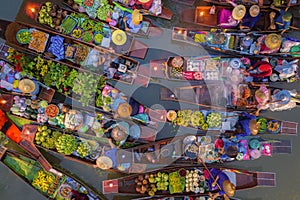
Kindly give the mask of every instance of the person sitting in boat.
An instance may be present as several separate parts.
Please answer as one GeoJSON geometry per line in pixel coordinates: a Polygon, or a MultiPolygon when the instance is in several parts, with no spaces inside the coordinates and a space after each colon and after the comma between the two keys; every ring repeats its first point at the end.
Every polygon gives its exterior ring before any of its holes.
{"type": "Polygon", "coordinates": [[[123,30],[129,31],[133,33],[138,33],[142,26],[141,22],[143,21],[143,16],[140,12],[139,10],[135,9],[131,14],[126,12],[125,11],[124,16],[120,21],[120,28],[123,30]]]}
{"type": "Polygon", "coordinates": [[[229,2],[234,8],[231,13],[231,11],[230,10],[222,8],[219,13],[218,18],[218,25],[222,28],[236,28],[240,23],[240,29],[250,28],[250,29],[254,27],[255,24],[259,21],[260,17],[260,10],[258,6],[256,5],[252,6],[249,10],[249,12],[246,11],[246,7],[243,5],[238,5],[233,2],[229,0],[226,2],[229,2]]]}
{"type": "Polygon", "coordinates": [[[271,21],[274,20],[274,23],[271,23],[270,27],[268,27],[272,30],[275,30],[276,28],[276,27],[280,30],[285,30],[289,29],[290,25],[291,25],[292,17],[292,13],[286,9],[284,9],[276,8],[273,3],[270,8],[278,12],[279,14],[277,17],[275,12],[271,12],[270,15],[271,21]]]}
{"type": "Polygon", "coordinates": [[[233,2],[228,0],[229,3],[234,6],[234,8],[232,12],[230,10],[223,8],[222,8],[218,14],[218,26],[220,26],[222,28],[233,28],[237,27],[241,20],[242,20],[246,13],[246,7],[243,5],[238,5],[233,2]]]}
{"type": "Polygon", "coordinates": [[[267,35],[263,35],[257,39],[257,41],[252,44],[250,48],[250,53],[255,54],[269,54],[276,53],[279,51],[282,41],[282,39],[280,35],[273,33],[267,35]]]}
{"type": "Polygon", "coordinates": [[[129,134],[129,124],[125,122],[120,122],[113,124],[108,128],[106,130],[105,134],[110,140],[108,141],[112,141],[117,148],[118,148],[123,145],[126,141],[127,138],[129,134]]]}
{"type": "Polygon", "coordinates": [[[209,193],[212,200],[214,200],[218,197],[222,196],[225,198],[223,199],[229,200],[229,197],[233,197],[235,193],[235,185],[230,181],[230,177],[227,175],[226,171],[222,171],[218,169],[213,168],[209,170],[211,171],[205,170],[204,169],[204,174],[205,178],[208,180],[208,186],[210,191],[220,190],[219,191],[219,192],[214,195],[213,195],[210,193],[209,193]]]}
{"type": "Polygon", "coordinates": [[[285,80],[290,78],[296,76],[297,72],[298,65],[297,64],[299,60],[294,60],[290,62],[284,61],[280,64],[275,66],[274,70],[278,73],[279,73],[279,76],[280,80],[285,80]]]}
{"type": "Polygon", "coordinates": [[[300,103],[299,95],[300,95],[298,92],[285,90],[281,90],[277,89],[278,90],[274,90],[270,100],[269,100],[263,104],[259,105],[256,112],[255,113],[256,116],[258,116],[260,111],[263,110],[269,109],[272,111],[278,111],[289,110],[295,107],[296,107],[296,105],[300,103]]]}
{"type": "Polygon", "coordinates": [[[248,68],[249,69],[244,72],[245,77],[246,76],[250,76],[254,78],[255,79],[260,79],[269,78],[272,74],[273,73],[272,66],[269,62],[265,61],[260,61],[258,62],[257,62],[252,66],[248,68]]]}
{"type": "Polygon", "coordinates": [[[260,9],[258,5],[254,5],[250,7],[249,12],[246,12],[246,14],[243,18],[240,26],[240,29],[252,29],[257,23],[260,19],[261,13],[260,14],[260,9]]]}

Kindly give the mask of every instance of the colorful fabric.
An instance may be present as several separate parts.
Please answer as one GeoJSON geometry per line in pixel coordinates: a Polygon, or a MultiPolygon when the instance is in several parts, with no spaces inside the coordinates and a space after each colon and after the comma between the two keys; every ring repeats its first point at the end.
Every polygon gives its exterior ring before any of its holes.
{"type": "Polygon", "coordinates": [[[230,10],[222,8],[219,12],[218,15],[218,23],[221,27],[222,28],[235,28],[238,24],[240,22],[232,18],[232,12],[230,10]]]}

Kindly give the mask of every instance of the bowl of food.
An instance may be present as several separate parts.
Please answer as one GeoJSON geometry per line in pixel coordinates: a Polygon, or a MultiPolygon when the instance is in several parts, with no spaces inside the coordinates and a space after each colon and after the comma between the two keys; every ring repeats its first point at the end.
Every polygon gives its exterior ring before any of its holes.
{"type": "Polygon", "coordinates": [[[66,199],[71,197],[72,193],[72,189],[70,185],[64,184],[60,187],[59,192],[59,194],[64,198],[66,199]]]}
{"type": "Polygon", "coordinates": [[[174,121],[177,117],[177,115],[176,111],[172,110],[168,111],[167,115],[167,119],[170,121],[174,121]]]}
{"type": "Polygon", "coordinates": [[[28,44],[30,41],[32,37],[31,34],[32,33],[28,30],[30,29],[22,29],[18,31],[16,35],[16,37],[17,41],[21,44],[28,44]]]}
{"type": "Polygon", "coordinates": [[[272,120],[268,122],[267,127],[267,131],[273,134],[275,134],[279,133],[281,127],[280,122],[279,122],[276,120],[272,120]]]}
{"type": "Polygon", "coordinates": [[[52,104],[51,104],[47,106],[45,112],[46,116],[51,119],[55,118],[59,113],[59,109],[56,105],[52,104]]]}

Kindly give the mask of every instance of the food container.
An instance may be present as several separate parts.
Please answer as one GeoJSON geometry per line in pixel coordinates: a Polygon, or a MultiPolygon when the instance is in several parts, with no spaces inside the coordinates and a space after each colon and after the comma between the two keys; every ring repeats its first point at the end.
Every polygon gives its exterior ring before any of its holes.
{"type": "Polygon", "coordinates": [[[56,105],[52,104],[51,104],[47,106],[45,112],[46,116],[50,119],[52,119],[56,117],[59,113],[59,109],[56,105]]]}
{"type": "Polygon", "coordinates": [[[29,30],[27,29],[21,29],[17,32],[16,37],[17,41],[21,44],[28,44],[30,42],[31,38],[31,34],[29,30]],[[25,34],[29,34],[30,36],[27,37],[27,38],[22,41],[21,36],[25,34]]]}

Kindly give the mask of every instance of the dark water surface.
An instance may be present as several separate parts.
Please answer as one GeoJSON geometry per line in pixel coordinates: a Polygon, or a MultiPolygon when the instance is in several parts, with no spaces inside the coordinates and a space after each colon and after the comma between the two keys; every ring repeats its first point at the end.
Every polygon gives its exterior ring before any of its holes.
{"type": "MultiPolygon", "coordinates": [[[[287,138],[292,139],[293,147],[293,153],[289,155],[276,155],[272,157],[265,157],[261,159],[253,161],[246,161],[231,163],[230,166],[244,169],[275,172],[277,173],[277,187],[273,188],[259,188],[237,192],[236,197],[247,200],[300,200],[300,141],[299,137],[291,136],[271,136],[275,139],[277,138],[285,139],[287,138]]],[[[201,55],[208,54],[203,49],[198,47],[171,42],[171,32],[168,28],[179,25],[177,13],[187,7],[179,5],[172,4],[168,1],[164,0],[166,7],[172,8],[174,15],[172,21],[168,21],[160,19],[156,20],[156,25],[165,27],[164,33],[162,37],[148,40],[144,39],[138,39],[146,43],[151,47],[145,60],[140,62],[147,67],[150,59],[157,59],[166,58],[170,55],[175,54],[179,54],[184,56],[201,55]]],[[[17,177],[2,164],[0,164],[0,200],[41,200],[45,198],[36,192],[17,177]]],[[[52,164],[54,163],[58,164],[72,172],[89,184],[101,192],[102,190],[102,180],[109,178],[115,178],[120,176],[120,174],[115,174],[85,166],[71,161],[65,160],[61,157],[54,157],[53,155],[45,154],[52,164]]],[[[159,101],[159,89],[160,85],[167,86],[173,86],[177,83],[171,83],[167,81],[156,81],[147,88],[140,88],[132,86],[117,84],[116,87],[130,93],[139,100],[149,106],[159,108],[175,108],[177,107],[184,108],[188,105],[159,101]]],[[[21,0],[1,0],[0,11],[0,18],[4,19],[13,20],[22,2],[21,0]]],[[[279,119],[284,119],[288,121],[292,121],[299,122],[300,113],[300,109],[297,108],[290,111],[278,112],[275,113],[269,112],[264,113],[265,116],[275,117],[279,119]]],[[[292,84],[278,84],[278,87],[300,90],[300,83],[294,83],[292,84]]],[[[117,200],[126,199],[130,199],[130,197],[110,196],[108,198],[117,200]]],[[[157,138],[167,137],[170,132],[166,131],[162,131],[157,138]]]]}

